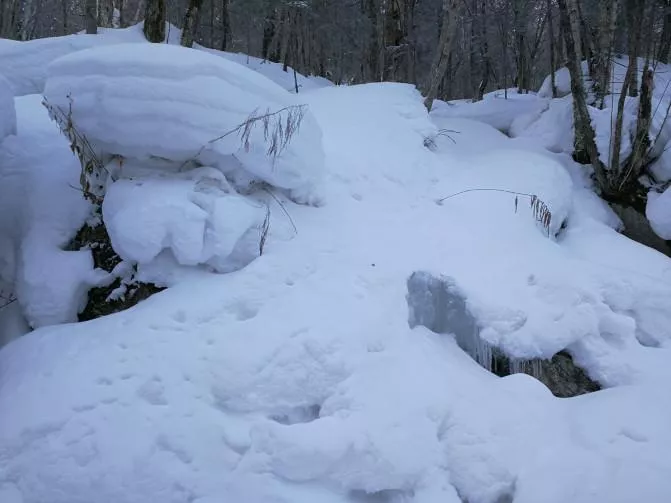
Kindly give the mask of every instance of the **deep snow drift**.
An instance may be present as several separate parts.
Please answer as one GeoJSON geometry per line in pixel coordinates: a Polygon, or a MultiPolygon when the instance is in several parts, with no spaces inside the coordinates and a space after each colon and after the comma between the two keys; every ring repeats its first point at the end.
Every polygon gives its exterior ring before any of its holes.
{"type": "MultiPolygon", "coordinates": [[[[418,91],[397,83],[318,89],[302,96],[320,130],[325,163],[324,207],[298,206],[276,191],[292,219],[273,205],[265,254],[230,274],[212,274],[195,265],[174,278],[172,287],[127,311],[91,322],[40,328],[0,350],[0,500],[4,503],[185,503],[243,502],[248,503],[499,503],[598,503],[665,502],[671,499],[671,394],[667,393],[671,374],[671,260],[616,233],[617,218],[588,189],[582,170],[563,153],[552,153],[521,138],[511,139],[479,121],[425,113],[418,91]],[[548,357],[564,348],[607,390],[560,400],[534,378],[520,373],[500,379],[482,368],[447,335],[408,326],[408,279],[415,271],[452,278],[477,326],[473,344],[495,345],[518,358],[548,357]],[[550,210],[549,231],[537,217],[526,194],[537,196],[550,210]]],[[[86,207],[73,185],[80,169],[35,96],[17,99],[18,134],[0,145],[1,215],[17,215],[28,206],[35,209],[20,220],[49,253],[42,262],[50,266],[63,240],[79,226],[86,207]],[[36,183],[42,198],[6,196],[33,193],[6,182],[36,183]]],[[[143,207],[125,182],[110,191],[112,211],[143,207]]],[[[169,241],[175,219],[137,220],[169,241]]],[[[168,210],[159,186],[143,197],[153,214],[168,210]]]]}

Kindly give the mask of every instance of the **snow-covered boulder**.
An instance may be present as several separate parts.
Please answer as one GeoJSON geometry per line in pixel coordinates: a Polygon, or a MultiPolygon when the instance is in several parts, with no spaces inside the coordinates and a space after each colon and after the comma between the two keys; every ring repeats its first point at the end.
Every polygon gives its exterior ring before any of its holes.
{"type": "Polygon", "coordinates": [[[646,215],[654,232],[660,237],[666,240],[671,240],[671,186],[661,194],[649,192],[646,210],[646,215]]]}
{"type": "Polygon", "coordinates": [[[164,250],[170,250],[179,264],[184,265],[206,264],[218,271],[223,272],[237,267],[226,261],[246,234],[250,234],[255,244],[254,250],[248,250],[246,263],[250,261],[257,255],[264,209],[235,194],[226,194],[222,188],[222,181],[210,176],[205,175],[188,179],[164,178],[153,178],[116,181],[109,187],[103,206],[103,217],[114,249],[122,259],[143,264],[148,264],[164,250]]]}
{"type": "Polygon", "coordinates": [[[239,171],[277,187],[290,190],[297,200],[309,201],[323,168],[323,155],[320,130],[308,109],[293,96],[263,76],[238,64],[204,52],[165,44],[122,44],[82,51],[60,58],[49,66],[45,95],[50,104],[66,113],[72,107],[72,118],[78,130],[86,136],[97,152],[138,159],[163,158],[178,164],[193,160],[217,167],[228,174],[239,171]],[[256,120],[248,130],[239,128],[252,116],[267,115],[267,120],[256,120]]]}
{"type": "Polygon", "coordinates": [[[5,137],[16,132],[16,115],[13,95],[8,82],[1,74],[0,76],[0,142],[5,137]]]}

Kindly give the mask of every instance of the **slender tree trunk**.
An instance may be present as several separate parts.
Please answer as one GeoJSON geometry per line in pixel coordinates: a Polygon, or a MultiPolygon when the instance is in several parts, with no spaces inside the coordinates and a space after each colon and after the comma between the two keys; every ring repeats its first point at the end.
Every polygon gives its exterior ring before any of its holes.
{"type": "Polygon", "coordinates": [[[116,8],[118,9],[119,15],[118,20],[119,28],[124,28],[126,27],[125,20],[125,0],[117,0],[116,8]]]}
{"type": "Polygon", "coordinates": [[[448,64],[456,32],[457,23],[457,19],[460,14],[463,4],[461,0],[443,0],[443,19],[438,46],[432,65],[428,81],[424,93],[425,97],[424,106],[430,111],[437,94],[439,86],[445,74],[448,64]]]}
{"type": "MultiPolygon", "coordinates": [[[[229,50],[232,38],[230,19],[230,0],[222,0],[222,41],[221,50],[224,51],[229,50]]],[[[268,55],[264,54],[264,58],[268,55]]]]}
{"type": "Polygon", "coordinates": [[[609,91],[609,85],[611,78],[611,71],[612,67],[611,63],[616,22],[619,9],[620,0],[599,0],[600,14],[597,39],[593,60],[590,66],[593,72],[592,74],[593,90],[595,97],[595,103],[602,110],[604,106],[604,100],[609,91]]]}
{"type": "Polygon", "coordinates": [[[155,43],[163,43],[166,36],[166,9],[165,0],[147,0],[146,6],[144,26],[144,34],[148,41],[155,43]]]}
{"type": "Polygon", "coordinates": [[[637,71],[636,58],[629,58],[629,63],[622,84],[622,88],[618,100],[618,105],[613,135],[611,138],[611,147],[609,155],[609,165],[612,170],[619,171],[621,162],[620,157],[620,153],[622,141],[622,134],[624,115],[624,107],[626,102],[627,90],[630,86],[633,78],[637,71]]]}
{"type": "Polygon", "coordinates": [[[192,47],[195,37],[197,33],[200,14],[202,8],[203,0],[190,0],[184,19],[182,29],[182,34],[180,44],[185,47],[192,47]]]}
{"type": "MultiPolygon", "coordinates": [[[[578,0],[565,0],[570,29],[570,33],[574,44],[574,49],[575,59],[581,64],[584,58],[582,48],[584,44],[582,40],[582,35],[580,12],[578,5],[578,0]]],[[[567,54],[567,58],[571,57],[568,53],[568,47],[565,46],[567,54]]]]}
{"type": "Polygon", "coordinates": [[[482,0],[480,6],[480,44],[481,69],[482,69],[480,81],[476,97],[476,101],[482,100],[487,87],[491,70],[491,62],[489,52],[489,46],[487,32],[488,21],[487,18],[487,9],[486,11],[487,0],[482,0]]]}
{"type": "Polygon", "coordinates": [[[527,35],[527,30],[528,18],[527,13],[528,3],[523,0],[514,0],[513,12],[515,28],[515,38],[517,54],[517,79],[518,93],[528,92],[529,88],[529,80],[528,75],[529,71],[528,58],[527,35]]]}
{"type": "Polygon", "coordinates": [[[96,0],[86,0],[85,8],[86,28],[86,34],[97,34],[97,4],[96,0]]]}
{"type": "MultiPolygon", "coordinates": [[[[636,69],[632,76],[628,91],[629,96],[634,97],[638,96],[638,72],[637,68],[638,62],[638,58],[640,54],[641,34],[643,19],[643,15],[645,8],[646,0],[627,0],[628,7],[627,12],[629,39],[629,58],[633,59],[636,69]]],[[[628,92],[624,88],[622,92],[628,92]]]]}
{"type": "Polygon", "coordinates": [[[665,0],[663,7],[665,8],[663,29],[661,36],[661,41],[657,57],[658,61],[665,63],[670,63],[671,61],[669,58],[671,50],[671,0],[665,0]]]}
{"type": "Polygon", "coordinates": [[[97,25],[100,27],[110,27],[112,24],[112,19],[114,7],[112,0],[97,0],[97,25]]]}
{"type": "Polygon", "coordinates": [[[555,46],[554,23],[552,0],[547,0],[547,12],[549,31],[549,36],[550,70],[551,94],[553,99],[557,97],[556,76],[557,67],[556,62],[555,46]]]}
{"type": "MultiPolygon", "coordinates": [[[[62,0],[61,3],[62,14],[63,20],[63,35],[67,35],[68,33],[68,0],[62,0]]],[[[0,11],[2,10],[0,7],[0,11]]],[[[0,21],[0,25],[1,27],[1,23],[0,21]]]]}
{"type": "Polygon", "coordinates": [[[273,60],[271,51],[272,45],[275,35],[276,28],[275,27],[275,12],[268,14],[264,19],[264,23],[262,43],[262,55],[264,60],[273,60]]]}
{"type": "Polygon", "coordinates": [[[571,79],[571,88],[573,99],[574,127],[575,131],[574,150],[574,159],[579,162],[592,165],[597,183],[602,192],[610,193],[610,188],[605,166],[601,163],[595,141],[595,134],[592,127],[583,84],[583,76],[575,38],[576,33],[570,19],[570,11],[567,0],[558,0],[561,26],[565,41],[567,56],[567,65],[571,79]]]}

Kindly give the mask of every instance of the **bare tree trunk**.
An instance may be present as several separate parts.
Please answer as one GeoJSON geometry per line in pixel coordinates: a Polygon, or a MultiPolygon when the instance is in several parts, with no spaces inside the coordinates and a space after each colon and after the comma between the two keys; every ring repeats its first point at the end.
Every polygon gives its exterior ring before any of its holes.
{"type": "Polygon", "coordinates": [[[654,72],[649,68],[646,62],[642,77],[636,128],[631,156],[628,161],[628,168],[627,172],[630,178],[620,181],[623,187],[637,180],[642,173],[645,160],[647,157],[650,145],[649,133],[652,116],[652,100],[653,80],[654,72]]]}
{"type": "Polygon", "coordinates": [[[570,10],[567,4],[568,0],[558,0],[561,26],[565,41],[567,56],[567,65],[571,78],[571,89],[573,97],[573,105],[575,136],[574,145],[574,159],[578,162],[592,165],[598,185],[602,192],[611,193],[605,166],[601,163],[595,141],[595,134],[591,124],[591,120],[586,102],[582,71],[575,38],[576,33],[570,19],[570,10]]]}
{"type": "Polygon", "coordinates": [[[33,33],[37,18],[37,5],[36,0],[24,0],[23,5],[23,10],[21,18],[21,26],[19,38],[24,41],[31,39],[31,33],[33,33]]]}
{"type": "MultiPolygon", "coordinates": [[[[578,5],[578,0],[566,0],[567,13],[570,26],[570,31],[571,37],[574,43],[574,49],[575,57],[580,64],[584,58],[582,50],[583,44],[581,33],[582,33],[581,26],[580,11],[578,5]]],[[[566,50],[568,54],[568,46],[566,47],[566,50]]],[[[567,58],[570,57],[567,53],[567,58]]]]}
{"type": "Polygon", "coordinates": [[[527,45],[526,36],[527,26],[526,3],[521,0],[514,0],[513,9],[515,37],[517,56],[517,79],[518,93],[528,92],[528,78],[527,45]]]}
{"type": "Polygon", "coordinates": [[[663,29],[661,36],[661,42],[657,57],[658,61],[665,63],[671,62],[669,58],[671,50],[671,0],[665,0],[663,7],[665,8],[663,29]]]}
{"type": "Polygon", "coordinates": [[[618,100],[618,105],[613,135],[611,138],[611,147],[609,155],[609,165],[612,170],[620,170],[620,154],[622,139],[622,133],[624,114],[624,109],[627,93],[627,89],[630,87],[633,77],[637,71],[637,66],[635,58],[629,58],[629,63],[622,84],[622,88],[618,100]]]}
{"type": "Polygon", "coordinates": [[[557,98],[556,75],[557,68],[556,61],[554,31],[554,22],[552,0],[547,0],[547,13],[549,29],[549,39],[550,45],[549,49],[550,55],[550,71],[551,93],[552,98],[557,98]]]}
{"type": "Polygon", "coordinates": [[[232,38],[230,19],[230,0],[222,0],[222,41],[221,50],[226,51],[230,46],[232,38]]]}
{"type": "Polygon", "coordinates": [[[126,26],[125,23],[125,0],[117,0],[116,5],[117,10],[118,8],[119,15],[118,20],[119,28],[123,28],[126,26]]]}
{"type": "Polygon", "coordinates": [[[165,0],[147,0],[146,6],[144,26],[144,34],[148,41],[155,43],[163,43],[166,36],[166,31],[165,27],[166,23],[166,9],[165,0]]]}
{"type": "Polygon", "coordinates": [[[203,0],[190,0],[184,19],[182,29],[182,34],[180,44],[185,47],[192,47],[198,28],[198,24],[201,8],[202,8],[203,0]]]}
{"type": "Polygon", "coordinates": [[[432,65],[428,81],[424,91],[425,98],[424,105],[430,111],[437,94],[439,86],[445,74],[448,64],[456,32],[457,22],[457,17],[460,15],[463,4],[461,0],[443,0],[443,19],[438,46],[432,65]]]}
{"type": "Polygon", "coordinates": [[[486,11],[487,0],[481,0],[480,9],[480,34],[479,38],[480,52],[482,70],[481,79],[477,90],[476,101],[482,100],[487,87],[491,70],[491,62],[489,52],[489,46],[487,32],[488,21],[487,18],[487,9],[486,11]]]}
{"type": "MultiPolygon", "coordinates": [[[[628,91],[629,96],[634,97],[638,96],[638,75],[637,66],[640,53],[641,33],[643,21],[643,15],[645,8],[646,0],[627,0],[627,13],[629,37],[629,58],[633,59],[636,70],[633,74],[630,83],[628,91]]],[[[624,88],[622,92],[628,92],[624,88]]]]}
{"type": "Polygon", "coordinates": [[[612,67],[611,62],[612,56],[616,21],[619,8],[620,0],[599,0],[600,14],[596,47],[592,63],[590,66],[593,70],[592,79],[596,105],[603,110],[605,96],[609,91],[609,83],[611,79],[611,71],[612,67]]]}
{"type": "MultiPolygon", "coordinates": [[[[63,21],[63,35],[67,35],[68,33],[68,0],[62,0],[61,4],[63,21]]],[[[0,35],[2,34],[0,29],[0,35]]],[[[0,11],[2,10],[0,7],[0,11]]]]}
{"type": "Polygon", "coordinates": [[[85,8],[86,28],[86,34],[97,34],[97,4],[96,0],[86,0],[85,8]]]}
{"type": "Polygon", "coordinates": [[[112,0],[97,0],[97,25],[100,27],[110,27],[112,24],[112,20],[113,12],[114,8],[112,0]]]}

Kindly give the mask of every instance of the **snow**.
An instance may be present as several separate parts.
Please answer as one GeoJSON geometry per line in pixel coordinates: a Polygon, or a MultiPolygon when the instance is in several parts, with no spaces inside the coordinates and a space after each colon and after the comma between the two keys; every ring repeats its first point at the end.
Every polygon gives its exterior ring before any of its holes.
{"type": "MultiPolygon", "coordinates": [[[[226,193],[217,184],[218,179],[205,176],[195,177],[191,172],[191,180],[159,179],[148,179],[118,180],[109,187],[103,206],[103,218],[114,249],[122,259],[141,264],[148,264],[164,250],[171,250],[180,265],[210,264],[216,270],[226,270],[226,260],[244,234],[255,229],[258,237],[265,212],[262,207],[253,205],[242,197],[226,193]]],[[[248,262],[255,256],[250,255],[248,262]]]]}
{"type": "Polygon", "coordinates": [[[16,133],[16,113],[15,111],[13,95],[6,79],[0,74],[0,143],[7,136],[16,133]]]}
{"type": "Polygon", "coordinates": [[[80,51],[55,61],[49,68],[45,96],[49,103],[66,114],[70,113],[79,132],[84,135],[105,161],[113,154],[136,159],[163,158],[182,165],[191,159],[214,165],[225,172],[243,169],[250,177],[293,192],[295,198],[307,202],[312,200],[323,168],[320,130],[309,110],[270,80],[242,66],[200,51],[164,44],[122,44],[80,51]],[[288,132],[292,113],[303,113],[299,126],[288,141],[281,136],[273,140],[276,129],[281,127],[288,132]],[[267,128],[262,121],[256,121],[246,138],[241,127],[250,117],[273,113],[267,128]],[[277,154],[268,154],[270,141],[277,142],[277,154]]]}
{"type": "MultiPolygon", "coordinates": [[[[570,74],[568,68],[563,67],[555,72],[555,89],[557,98],[561,98],[570,94],[571,92],[570,74]]],[[[538,96],[541,98],[552,98],[552,84],[550,74],[544,80],[538,92],[538,96]]]]}
{"type": "Polygon", "coordinates": [[[490,125],[502,132],[507,134],[517,118],[530,115],[535,116],[540,114],[547,106],[544,100],[538,99],[536,95],[530,95],[511,93],[506,100],[502,93],[498,92],[492,94],[490,98],[474,103],[466,102],[448,105],[443,102],[437,102],[433,113],[440,117],[456,117],[480,121],[490,125]]]}
{"type": "MultiPolygon", "coordinates": [[[[99,28],[97,35],[79,34],[20,42],[0,38],[0,59],[3,63],[3,69],[14,95],[19,96],[43,92],[47,76],[46,69],[50,63],[61,57],[78,51],[95,47],[128,43],[148,44],[142,32],[143,23],[122,29],[99,28]]],[[[293,68],[289,67],[284,72],[283,65],[244,55],[219,51],[194,44],[195,48],[244,65],[274,81],[287,91],[295,92],[293,68]]],[[[332,85],[327,79],[296,74],[300,94],[304,91],[332,85]]],[[[167,44],[178,45],[181,37],[181,30],[166,23],[167,44]]]]}
{"type": "Polygon", "coordinates": [[[667,147],[665,151],[661,155],[651,166],[650,169],[652,173],[655,177],[657,181],[661,183],[671,181],[671,148],[667,147]]]}
{"type": "Polygon", "coordinates": [[[18,135],[6,138],[0,149],[0,178],[2,186],[0,229],[0,247],[3,251],[2,279],[14,287],[29,324],[34,327],[74,321],[89,288],[96,281],[90,252],[62,250],[85,221],[89,208],[79,192],[75,188],[79,183],[79,164],[74,158],[55,125],[51,123],[42,105],[40,96],[25,96],[16,100],[18,120],[18,135]]]}
{"type": "MultiPolygon", "coordinates": [[[[288,214],[273,208],[265,253],[234,273],[174,276],[171,287],[127,311],[85,323],[42,327],[0,349],[0,499],[25,503],[147,502],[354,503],[379,501],[412,503],[575,502],[671,501],[669,358],[671,343],[671,261],[615,232],[613,216],[590,190],[589,180],[564,152],[548,152],[530,138],[509,138],[473,117],[506,101],[492,96],[479,105],[440,105],[428,116],[414,87],[390,83],[318,89],[302,96],[322,134],[325,206],[298,205],[276,191],[288,214]],[[500,379],[477,364],[452,335],[409,326],[413,272],[421,287],[448,277],[478,327],[474,336],[516,358],[548,357],[563,348],[607,389],[576,398],[557,399],[538,381],[521,373],[500,379]],[[500,190],[538,195],[552,213],[549,236],[530,211],[529,200],[500,190]],[[462,118],[443,113],[446,108],[465,111],[462,118]]],[[[126,176],[112,184],[102,213],[112,229],[117,218],[123,221],[114,246],[133,259],[160,261],[169,253],[189,264],[227,252],[246,226],[215,211],[220,201],[241,212],[257,195],[235,196],[211,166],[184,172],[163,170],[135,160],[120,170],[126,176]],[[225,226],[224,241],[208,244],[207,225],[225,226]],[[201,197],[196,180],[213,179],[201,197]]],[[[0,146],[1,200],[15,216],[28,205],[38,210],[21,219],[26,230],[41,225],[42,247],[54,255],[80,223],[81,198],[63,182],[77,183],[78,166],[34,97],[18,98],[19,135],[0,146]],[[17,183],[50,185],[49,197],[38,191],[35,198],[17,183]]],[[[540,105],[534,97],[511,100],[531,114],[540,105]]],[[[524,115],[505,108],[500,125],[524,115]]]]}
{"type": "Polygon", "coordinates": [[[648,200],[646,210],[646,216],[650,222],[652,228],[662,239],[671,240],[671,188],[667,188],[664,192],[660,194],[653,192],[648,193],[648,200]]]}

